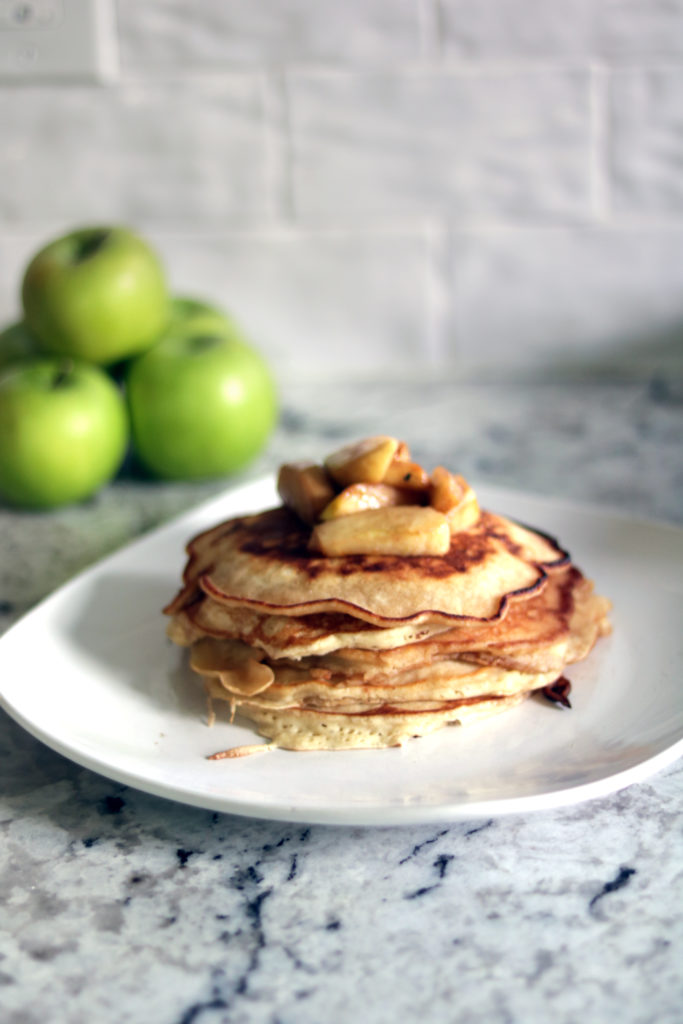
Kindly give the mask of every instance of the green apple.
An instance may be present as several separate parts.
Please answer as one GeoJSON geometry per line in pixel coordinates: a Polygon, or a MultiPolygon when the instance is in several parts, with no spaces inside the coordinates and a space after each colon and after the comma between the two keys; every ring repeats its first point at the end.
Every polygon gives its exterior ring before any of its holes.
{"type": "Polygon", "coordinates": [[[202,331],[213,330],[219,333],[224,332],[232,327],[232,322],[226,314],[217,307],[192,297],[182,296],[173,296],[170,302],[169,323],[169,330],[179,329],[186,332],[201,326],[202,331]]]}
{"type": "Polygon", "coordinates": [[[10,325],[0,332],[0,370],[5,367],[20,360],[40,354],[40,346],[36,337],[28,328],[24,322],[21,321],[10,325]]]}
{"type": "Polygon", "coordinates": [[[26,322],[46,350],[53,353],[72,356],[105,365],[136,355],[148,348],[166,328],[169,312],[169,301],[165,274],[157,254],[143,239],[124,227],[95,227],[81,229],[56,239],[36,253],[26,268],[22,285],[22,300],[26,322]]]}
{"type": "Polygon", "coordinates": [[[0,493],[9,503],[26,507],[47,508],[79,501],[92,495],[116,473],[125,455],[129,432],[125,402],[120,391],[104,370],[88,363],[52,356],[44,356],[25,360],[5,368],[0,375],[0,493]]]}
{"type": "Polygon", "coordinates": [[[126,382],[134,448],[143,464],[155,475],[169,479],[197,479],[223,476],[244,467],[264,446],[276,422],[277,404],[274,383],[265,360],[242,336],[231,320],[214,308],[193,302],[193,307],[176,308],[168,332],[155,346],[131,363],[126,382]]]}

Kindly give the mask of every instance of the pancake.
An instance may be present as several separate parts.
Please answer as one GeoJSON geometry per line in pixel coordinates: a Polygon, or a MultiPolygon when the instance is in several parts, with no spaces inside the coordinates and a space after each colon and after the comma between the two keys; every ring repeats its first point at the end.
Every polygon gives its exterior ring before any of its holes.
{"type": "Polygon", "coordinates": [[[285,507],[231,521],[198,536],[190,544],[183,590],[167,610],[171,613],[196,599],[198,589],[220,604],[250,608],[262,614],[309,615],[318,612],[341,612],[380,627],[428,622],[446,623],[461,618],[494,620],[504,614],[508,604],[544,586],[549,573],[567,564],[569,556],[550,538],[486,511],[470,529],[452,535],[450,550],[443,556],[350,555],[339,557],[324,557],[309,551],[310,529],[285,507]]]}
{"type": "Polygon", "coordinates": [[[402,711],[393,706],[386,706],[369,713],[346,714],[322,712],[297,708],[291,709],[249,708],[249,719],[274,747],[298,751],[364,749],[376,749],[403,745],[406,741],[425,736],[448,725],[467,725],[513,708],[524,700],[527,695],[456,701],[439,705],[430,710],[418,711],[402,711]]]}
{"type": "Polygon", "coordinates": [[[303,616],[259,615],[255,610],[220,605],[203,594],[189,606],[176,613],[169,628],[169,634],[180,646],[188,646],[203,637],[238,639],[263,651],[271,658],[305,659],[312,657],[322,659],[338,651],[334,663],[370,666],[380,664],[387,668],[410,657],[421,660],[456,652],[477,660],[533,670],[557,667],[583,657],[594,641],[610,604],[594,593],[592,584],[573,566],[567,566],[549,577],[546,585],[527,600],[512,602],[506,615],[493,622],[460,621],[449,628],[440,623],[379,628],[340,614],[320,613],[303,616]]]}
{"type": "Polygon", "coordinates": [[[390,675],[369,680],[360,676],[340,676],[328,671],[302,666],[271,664],[265,666],[260,683],[248,672],[233,668],[232,664],[220,665],[223,654],[230,658],[229,647],[220,652],[200,651],[196,660],[191,663],[195,671],[220,684],[221,690],[213,690],[214,696],[233,703],[248,714],[251,708],[298,708],[329,712],[354,714],[376,710],[388,705],[407,710],[430,710],[448,702],[524,694],[545,687],[555,680],[557,672],[528,673],[487,665],[479,665],[455,659],[409,666],[390,675]],[[272,670],[272,678],[268,682],[267,669],[272,670]]]}
{"type": "Polygon", "coordinates": [[[427,638],[445,630],[444,622],[408,624],[382,628],[340,613],[315,613],[308,615],[291,616],[264,614],[250,608],[220,604],[202,593],[191,603],[174,614],[168,635],[181,646],[186,646],[203,636],[234,637],[259,647],[272,657],[286,656],[294,658],[325,654],[343,647],[371,650],[391,649],[427,638]]]}
{"type": "Polygon", "coordinates": [[[212,707],[218,701],[249,721],[274,745],[296,750],[366,748],[396,745],[449,724],[476,721],[514,706],[540,690],[567,704],[566,666],[587,656],[599,637],[609,632],[608,605],[553,537],[478,506],[474,493],[464,480],[439,467],[430,475],[410,461],[406,446],[385,437],[366,440],[348,456],[345,449],[324,466],[292,464],[286,468],[285,505],[218,524],[189,541],[182,586],[164,610],[170,618],[168,634],[177,645],[189,648],[189,665],[203,682],[212,707]],[[386,502],[401,508],[400,514],[385,509],[386,502]],[[314,485],[305,490],[309,473],[314,485]]]}

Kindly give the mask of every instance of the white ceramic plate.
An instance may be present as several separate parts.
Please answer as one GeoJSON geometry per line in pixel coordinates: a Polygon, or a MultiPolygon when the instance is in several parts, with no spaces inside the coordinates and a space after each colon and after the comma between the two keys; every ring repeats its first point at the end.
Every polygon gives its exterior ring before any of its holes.
{"type": "Polygon", "coordinates": [[[184,653],[166,640],[160,609],[177,590],[188,537],[223,518],[275,504],[274,482],[268,479],[228,493],[135,542],[75,578],[35,608],[0,639],[0,705],[34,736],[74,761],[115,780],[161,796],[210,809],[278,820],[340,824],[392,825],[480,817],[560,806],[607,794],[650,775],[683,753],[683,529],[641,522],[556,501],[484,487],[477,488],[483,505],[556,535],[614,604],[614,635],[600,642],[587,661],[571,669],[573,710],[567,712],[538,697],[505,714],[466,728],[448,728],[395,750],[297,753],[278,751],[230,761],[208,761],[206,755],[233,745],[259,741],[249,728],[221,722],[207,729],[203,693],[186,667],[184,653]]]}

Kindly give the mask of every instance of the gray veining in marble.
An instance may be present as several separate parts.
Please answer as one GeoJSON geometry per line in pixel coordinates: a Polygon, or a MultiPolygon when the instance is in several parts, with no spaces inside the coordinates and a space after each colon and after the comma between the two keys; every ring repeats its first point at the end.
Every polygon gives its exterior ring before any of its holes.
{"type": "MultiPolygon", "coordinates": [[[[220,815],[148,796],[82,769],[41,745],[3,714],[0,721],[0,1014],[3,1024],[258,1024],[432,1022],[608,1022],[674,1024],[682,1019],[683,996],[683,762],[612,796],[555,811],[435,826],[374,829],[293,825],[220,815]]],[[[268,450],[243,478],[270,471],[284,456],[321,454],[338,440],[377,429],[401,434],[426,463],[447,462],[477,480],[601,504],[640,516],[683,522],[683,395],[678,379],[659,377],[649,381],[498,383],[338,383],[311,389],[290,380],[283,390],[283,421],[268,450]]],[[[0,509],[0,609],[5,626],[73,572],[132,537],[223,488],[226,484],[160,485],[126,475],[86,506],[34,516],[0,509]]]]}

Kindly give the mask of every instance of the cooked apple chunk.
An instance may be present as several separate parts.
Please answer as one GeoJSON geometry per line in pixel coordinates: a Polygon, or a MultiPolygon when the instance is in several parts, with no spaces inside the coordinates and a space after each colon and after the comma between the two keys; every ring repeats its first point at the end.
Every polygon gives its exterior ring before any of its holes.
{"type": "Polygon", "coordinates": [[[447,512],[446,516],[451,533],[455,533],[466,530],[480,519],[481,511],[474,490],[467,485],[461,501],[457,506],[447,512]]]}
{"type": "Polygon", "coordinates": [[[430,505],[439,511],[445,513],[457,505],[461,499],[463,490],[459,478],[442,466],[438,466],[433,470],[430,480],[430,505]]]}
{"type": "Polygon", "coordinates": [[[278,492],[284,503],[290,508],[306,523],[313,524],[317,519],[322,511],[334,497],[335,491],[323,467],[311,462],[297,462],[282,465],[279,471],[277,485],[278,492]]]}
{"type": "MultiPolygon", "coordinates": [[[[418,492],[426,493],[429,487],[429,476],[423,467],[409,459],[399,458],[395,456],[389,464],[383,480],[385,484],[408,489],[418,492]]],[[[414,495],[414,500],[418,495],[414,495]]]]}
{"type": "Polygon", "coordinates": [[[337,517],[318,524],[313,529],[310,544],[312,549],[331,557],[356,554],[410,556],[447,554],[450,546],[450,529],[445,515],[432,508],[414,505],[402,505],[358,512],[353,515],[337,517]]]}
{"type": "Polygon", "coordinates": [[[480,511],[475,493],[463,477],[450,472],[443,467],[438,467],[431,473],[430,484],[430,505],[446,516],[451,532],[457,532],[465,529],[477,521],[480,515],[480,511]]]}
{"type": "Polygon", "coordinates": [[[410,491],[382,483],[377,484],[355,483],[343,489],[321,512],[319,518],[324,521],[367,510],[410,503],[414,501],[414,496],[410,491]]]}
{"type": "Polygon", "coordinates": [[[354,483],[378,483],[383,482],[387,469],[399,447],[399,441],[391,437],[381,435],[364,439],[343,447],[330,455],[325,461],[325,467],[328,473],[339,486],[344,487],[354,483]]]}

